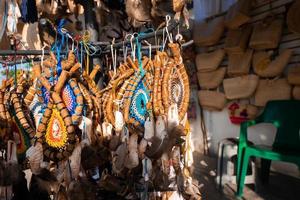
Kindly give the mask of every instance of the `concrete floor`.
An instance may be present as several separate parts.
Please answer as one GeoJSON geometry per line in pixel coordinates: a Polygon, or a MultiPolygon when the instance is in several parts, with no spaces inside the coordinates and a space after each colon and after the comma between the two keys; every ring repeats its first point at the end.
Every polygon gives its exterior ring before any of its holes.
{"type": "MultiPolygon", "coordinates": [[[[277,173],[271,172],[269,182],[269,184],[263,185],[258,182],[256,185],[255,190],[253,186],[246,186],[244,190],[244,197],[241,199],[248,200],[300,200],[300,179],[285,175],[277,173]]],[[[202,196],[202,200],[231,200],[236,199],[235,194],[236,189],[236,185],[230,184],[225,185],[222,191],[217,190],[215,182],[216,168],[216,159],[211,157],[205,156],[199,153],[195,152],[193,153],[194,161],[194,168],[192,169],[194,178],[199,181],[200,189],[202,196]]]]}

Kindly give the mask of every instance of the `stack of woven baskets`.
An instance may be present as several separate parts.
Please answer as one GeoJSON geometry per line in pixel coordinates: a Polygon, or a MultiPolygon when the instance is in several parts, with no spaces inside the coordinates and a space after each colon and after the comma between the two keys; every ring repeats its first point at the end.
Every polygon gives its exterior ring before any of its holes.
{"type": "MultiPolygon", "coordinates": [[[[295,80],[299,71],[298,67],[291,67],[286,78],[282,75],[293,54],[292,49],[284,49],[277,51],[281,37],[284,24],[284,20],[272,14],[266,16],[263,20],[252,25],[249,23],[251,19],[250,12],[253,2],[244,0],[239,1],[232,5],[225,16],[213,18],[199,24],[194,31],[194,39],[197,45],[203,51],[196,56],[196,63],[198,71],[198,81],[201,89],[198,94],[200,104],[204,109],[213,110],[223,110],[226,104],[226,100],[235,101],[229,104],[230,117],[233,123],[238,123],[255,117],[258,111],[256,107],[262,107],[266,105],[267,101],[294,98],[299,100],[299,83],[295,80]],[[225,38],[224,46],[220,48],[219,42],[226,28],[228,29],[225,38]],[[229,57],[227,67],[222,64],[225,54],[229,57]],[[198,32],[202,27],[204,31],[198,32]],[[292,93],[292,85],[295,85],[292,93]],[[211,51],[205,52],[208,48],[211,51]]],[[[293,7],[299,4],[295,2],[293,7]]],[[[290,17],[288,24],[292,21],[290,17]]],[[[292,7],[289,12],[293,12],[292,7]]]]}

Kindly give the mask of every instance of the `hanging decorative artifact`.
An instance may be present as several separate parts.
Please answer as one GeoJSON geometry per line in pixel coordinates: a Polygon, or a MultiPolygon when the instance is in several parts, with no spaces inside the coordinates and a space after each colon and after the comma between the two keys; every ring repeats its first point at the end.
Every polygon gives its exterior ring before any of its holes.
{"type": "Polygon", "coordinates": [[[178,110],[179,120],[181,121],[186,113],[188,108],[189,100],[190,96],[189,81],[185,68],[183,64],[183,60],[180,54],[179,44],[175,43],[169,43],[169,46],[173,55],[173,59],[170,59],[164,71],[164,74],[162,82],[162,96],[164,108],[165,111],[168,111],[169,107],[174,103],[177,104],[178,110]]]}

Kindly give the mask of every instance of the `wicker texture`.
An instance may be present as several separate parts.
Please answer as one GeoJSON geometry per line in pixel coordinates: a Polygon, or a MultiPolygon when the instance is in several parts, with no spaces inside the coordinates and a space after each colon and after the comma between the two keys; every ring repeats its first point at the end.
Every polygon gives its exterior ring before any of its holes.
{"type": "Polygon", "coordinates": [[[229,53],[238,52],[243,52],[247,47],[250,36],[252,31],[252,27],[249,25],[242,28],[231,30],[228,31],[227,34],[225,41],[224,47],[225,51],[229,53]]]}
{"type": "Polygon", "coordinates": [[[251,19],[250,14],[251,9],[252,5],[252,1],[246,0],[240,0],[238,1],[230,7],[226,15],[225,20],[225,24],[227,28],[231,29],[235,29],[242,25],[246,23],[251,19]]]}
{"type": "Polygon", "coordinates": [[[247,98],[251,96],[255,91],[257,87],[258,81],[259,80],[258,76],[254,75],[245,75],[247,76],[243,76],[232,78],[224,79],[223,83],[225,94],[227,99],[238,99],[247,98]]]}
{"type": "Polygon", "coordinates": [[[198,54],[196,57],[196,64],[198,72],[207,72],[216,70],[222,61],[225,55],[225,51],[223,49],[219,49],[215,51],[210,53],[206,53],[198,54]]]}
{"type": "Polygon", "coordinates": [[[193,37],[195,44],[201,46],[206,46],[215,45],[220,39],[224,31],[224,26],[225,28],[224,21],[224,17],[222,16],[223,17],[219,17],[209,20],[208,22],[204,21],[202,21],[199,23],[196,22],[194,26],[193,37]]]}
{"type": "Polygon", "coordinates": [[[270,55],[267,52],[263,51],[254,53],[253,58],[253,66],[255,73],[262,77],[270,78],[271,77],[275,77],[281,75],[289,61],[292,55],[293,51],[290,49],[285,49],[284,51],[273,60],[270,59],[270,55]]]}
{"type": "Polygon", "coordinates": [[[283,21],[282,19],[277,19],[273,20],[271,17],[270,19],[266,19],[266,20],[255,25],[254,28],[250,41],[249,46],[254,49],[260,49],[258,50],[265,49],[273,49],[278,47],[279,41],[282,33],[283,21]]]}
{"type": "Polygon", "coordinates": [[[226,103],[226,99],[224,94],[216,91],[203,90],[199,90],[201,91],[198,91],[198,99],[200,104],[204,109],[214,111],[214,110],[219,111],[224,109],[226,103]]]}
{"type": "Polygon", "coordinates": [[[228,59],[228,67],[227,74],[230,76],[239,76],[248,74],[251,65],[251,61],[253,53],[253,50],[248,49],[246,52],[236,53],[230,53],[228,59]]]}
{"type": "Polygon", "coordinates": [[[222,82],[224,78],[226,72],[226,68],[224,67],[222,67],[214,71],[210,72],[198,72],[197,74],[198,80],[199,86],[200,84],[201,89],[214,89],[218,87],[222,82]]]}
{"type": "Polygon", "coordinates": [[[255,94],[255,103],[253,103],[257,106],[265,106],[268,101],[275,100],[287,100],[291,98],[291,87],[286,79],[282,78],[283,79],[271,80],[260,80],[258,86],[257,90],[255,94]]]}

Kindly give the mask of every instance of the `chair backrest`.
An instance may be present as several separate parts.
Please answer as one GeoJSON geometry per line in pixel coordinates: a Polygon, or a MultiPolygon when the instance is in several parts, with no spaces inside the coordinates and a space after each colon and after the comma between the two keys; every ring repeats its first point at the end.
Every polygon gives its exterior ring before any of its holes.
{"type": "Polygon", "coordinates": [[[261,116],[263,121],[269,123],[273,123],[277,127],[277,131],[275,140],[273,144],[273,148],[285,150],[292,150],[296,153],[300,153],[300,101],[294,100],[281,100],[277,101],[272,101],[268,102],[266,106],[264,111],[261,116]]]}

